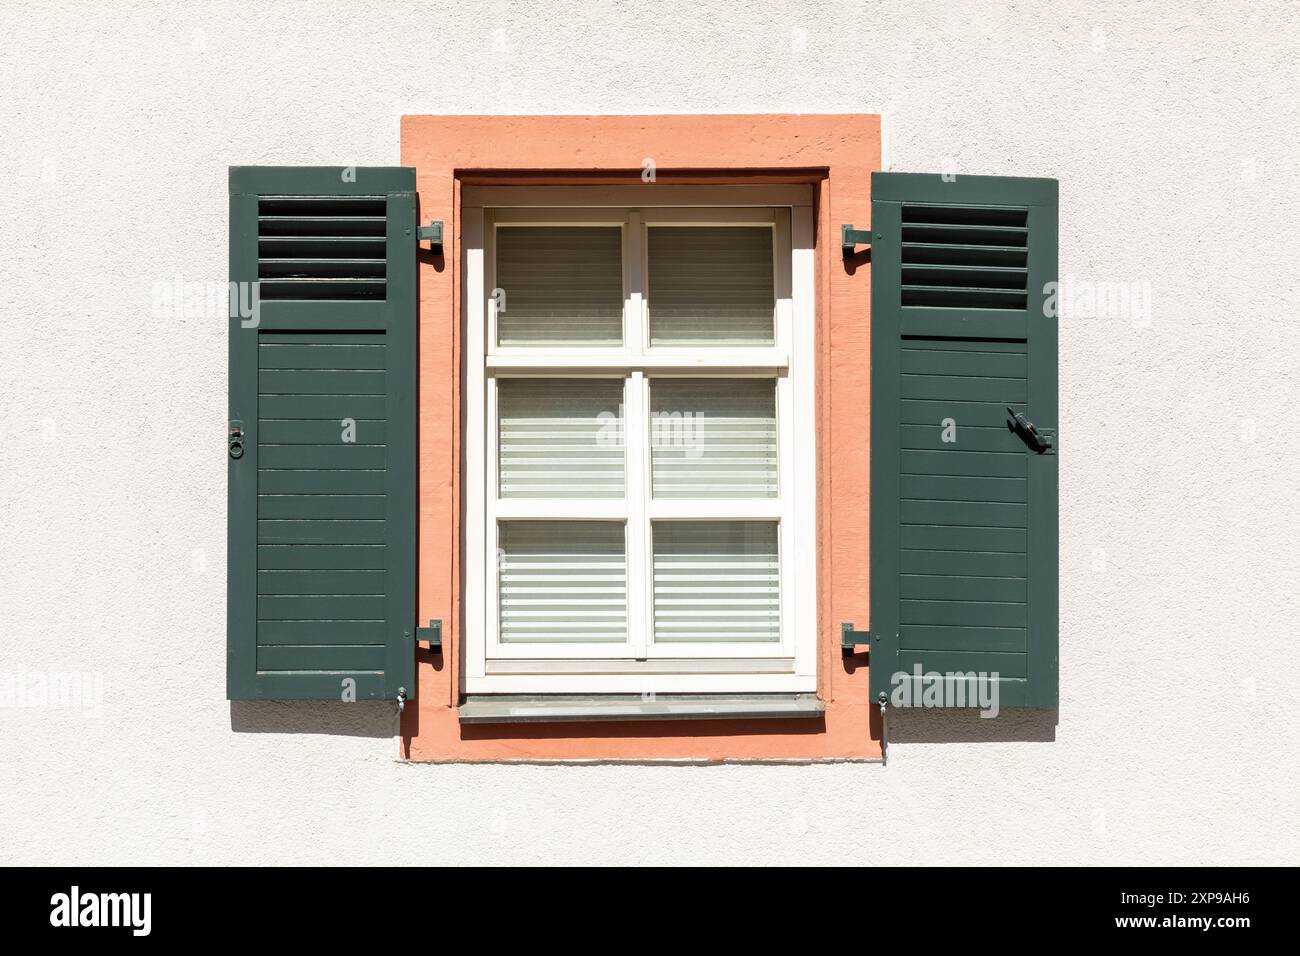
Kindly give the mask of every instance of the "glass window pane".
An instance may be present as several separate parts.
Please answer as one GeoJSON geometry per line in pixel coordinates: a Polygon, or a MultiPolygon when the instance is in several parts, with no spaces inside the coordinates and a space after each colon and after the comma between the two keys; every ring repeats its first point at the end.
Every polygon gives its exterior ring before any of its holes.
{"type": "Polygon", "coordinates": [[[774,343],[774,306],[772,232],[768,227],[652,227],[648,229],[648,307],[651,345],[769,345],[774,343]]]}
{"type": "Polygon", "coordinates": [[[504,643],[625,642],[627,631],[624,525],[620,522],[530,521],[502,521],[499,528],[500,639],[504,643]]]}
{"type": "Polygon", "coordinates": [[[659,379],[651,381],[651,450],[653,495],[657,498],[769,498],[777,496],[777,441],[774,379],[659,379]]]}
{"type": "Polygon", "coordinates": [[[653,523],[654,639],[656,643],[693,642],[776,642],[780,640],[777,523],[769,521],[662,521],[653,523]]]}
{"type": "Polygon", "coordinates": [[[499,491],[501,498],[620,498],[624,495],[623,379],[502,379],[498,380],[498,451],[499,491]]]}
{"type": "Polygon", "coordinates": [[[496,287],[502,291],[497,296],[497,336],[499,346],[621,345],[623,322],[622,246],[620,227],[564,227],[499,227],[496,232],[496,287]]]}

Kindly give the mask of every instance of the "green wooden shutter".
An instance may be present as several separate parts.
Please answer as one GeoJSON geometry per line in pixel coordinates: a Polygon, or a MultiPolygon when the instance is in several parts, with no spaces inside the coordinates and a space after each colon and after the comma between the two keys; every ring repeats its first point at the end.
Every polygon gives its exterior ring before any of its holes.
{"type": "Polygon", "coordinates": [[[874,701],[891,695],[896,673],[997,674],[1000,706],[1056,707],[1058,694],[1057,325],[1045,306],[1057,277],[1058,183],[1044,179],[875,173],[872,180],[871,631],[871,691],[874,701]],[[1007,409],[1024,417],[1052,447],[1044,451],[1007,409]]]}
{"type": "Polygon", "coordinates": [[[413,697],[415,560],[416,222],[414,170],[406,168],[348,168],[231,167],[230,269],[232,310],[229,338],[231,448],[228,453],[228,699],[349,699],[413,697]],[[252,284],[258,288],[256,317],[252,308],[252,284]]]}

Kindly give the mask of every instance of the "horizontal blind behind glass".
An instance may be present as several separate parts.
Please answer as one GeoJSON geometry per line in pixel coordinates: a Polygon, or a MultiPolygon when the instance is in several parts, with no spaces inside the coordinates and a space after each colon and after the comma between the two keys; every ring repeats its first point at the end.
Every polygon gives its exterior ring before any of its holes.
{"type": "Polygon", "coordinates": [[[622,231],[620,227],[499,227],[496,231],[496,287],[502,291],[497,298],[497,339],[500,346],[596,346],[621,345],[623,337],[622,231]]]}
{"type": "Polygon", "coordinates": [[[624,642],[627,634],[626,566],[623,523],[619,522],[567,521],[504,521],[499,528],[500,639],[502,643],[624,642]]]}
{"type": "Polygon", "coordinates": [[[498,380],[499,454],[499,489],[501,498],[622,498],[624,491],[624,459],[622,411],[623,379],[502,379],[498,380]]]}
{"type": "Polygon", "coordinates": [[[651,381],[651,448],[653,493],[656,498],[771,498],[777,496],[777,436],[775,410],[775,382],[771,379],[657,379],[651,381]]]}
{"type": "Polygon", "coordinates": [[[767,227],[649,227],[648,232],[648,309],[651,345],[773,345],[775,303],[772,241],[772,230],[767,227]]]}
{"type": "Polygon", "coordinates": [[[780,638],[779,574],[776,523],[767,521],[661,521],[653,523],[654,642],[777,642],[780,638]]]}

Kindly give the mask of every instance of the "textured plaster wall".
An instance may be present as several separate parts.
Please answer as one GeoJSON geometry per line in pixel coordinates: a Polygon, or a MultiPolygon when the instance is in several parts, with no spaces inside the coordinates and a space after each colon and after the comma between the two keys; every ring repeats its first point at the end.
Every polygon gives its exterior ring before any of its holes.
{"type": "Polygon", "coordinates": [[[1294,4],[925,4],[734,0],[728,3],[392,4],[211,4],[177,13],[152,4],[9,3],[0,15],[0,143],[7,176],[0,194],[0,399],[0,676],[88,672],[103,680],[99,713],[7,702],[0,710],[0,862],[755,862],[1296,862],[1300,851],[1297,456],[1292,435],[1300,353],[1300,171],[1299,12],[1294,4]],[[400,113],[786,112],[885,112],[893,169],[1058,176],[1062,184],[1061,272],[1081,282],[1146,282],[1151,306],[1061,321],[1061,708],[1057,725],[1013,715],[994,721],[915,714],[892,720],[889,766],[434,766],[397,763],[390,706],[230,705],[224,701],[225,319],[158,316],[157,282],[225,280],[227,164],[394,164],[400,113]]]}

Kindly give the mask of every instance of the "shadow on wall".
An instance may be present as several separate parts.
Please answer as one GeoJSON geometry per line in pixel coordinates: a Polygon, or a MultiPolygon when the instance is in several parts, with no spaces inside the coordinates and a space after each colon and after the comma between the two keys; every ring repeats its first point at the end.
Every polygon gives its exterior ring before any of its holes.
{"type": "Polygon", "coordinates": [[[231,731],[241,733],[316,734],[357,737],[394,738],[398,732],[396,705],[390,701],[361,701],[346,704],[335,701],[243,701],[230,701],[231,731]]]}
{"type": "Polygon", "coordinates": [[[888,735],[890,744],[933,743],[1028,742],[1051,742],[1055,740],[1059,711],[1027,708],[1006,708],[994,718],[984,718],[974,709],[948,709],[892,708],[888,715],[888,735]]]}

